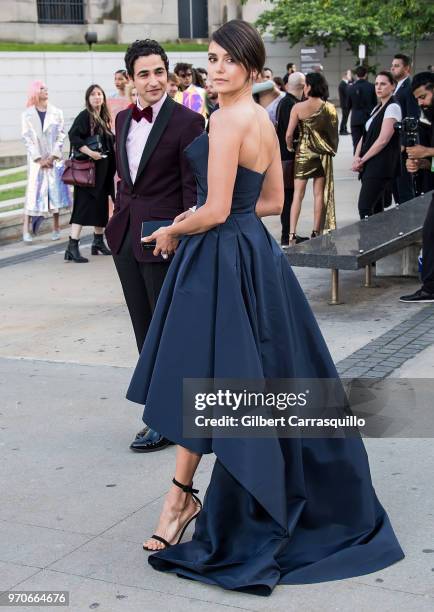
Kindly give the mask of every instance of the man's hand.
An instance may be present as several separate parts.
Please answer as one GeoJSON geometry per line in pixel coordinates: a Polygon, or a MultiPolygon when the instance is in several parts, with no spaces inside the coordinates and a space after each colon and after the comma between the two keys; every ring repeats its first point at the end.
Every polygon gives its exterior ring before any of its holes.
{"type": "Polygon", "coordinates": [[[363,166],[363,162],[362,162],[360,157],[354,157],[353,161],[352,168],[351,168],[353,172],[359,172],[362,170],[363,166]]]}
{"type": "Polygon", "coordinates": [[[406,151],[410,159],[420,159],[433,156],[434,154],[434,150],[430,148],[420,145],[414,145],[416,146],[406,148],[406,151]]]}
{"type": "Polygon", "coordinates": [[[406,162],[406,167],[408,172],[410,173],[414,173],[421,169],[425,170],[429,170],[431,166],[431,161],[428,159],[407,159],[406,162]]]}

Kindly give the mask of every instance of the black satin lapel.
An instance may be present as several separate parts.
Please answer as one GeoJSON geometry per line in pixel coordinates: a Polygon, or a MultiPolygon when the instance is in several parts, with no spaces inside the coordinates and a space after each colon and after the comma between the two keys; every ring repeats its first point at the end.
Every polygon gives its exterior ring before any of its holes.
{"type": "Polygon", "coordinates": [[[126,142],[131,121],[132,115],[132,109],[129,109],[120,133],[119,144],[120,148],[119,155],[121,163],[121,175],[128,183],[132,187],[133,185],[129,168],[128,158],[126,148],[126,142]]]}
{"type": "Polygon", "coordinates": [[[162,135],[166,128],[175,107],[176,103],[168,96],[165,101],[158,114],[150,133],[143,151],[136,177],[136,182],[143,171],[149,159],[156,147],[162,135]]]}

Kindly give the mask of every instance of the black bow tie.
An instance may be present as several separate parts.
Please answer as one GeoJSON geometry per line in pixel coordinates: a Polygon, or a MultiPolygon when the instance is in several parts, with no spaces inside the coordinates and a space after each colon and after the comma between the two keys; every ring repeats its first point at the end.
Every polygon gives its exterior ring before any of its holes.
{"type": "Polygon", "coordinates": [[[152,123],[153,114],[153,110],[151,106],[149,106],[143,109],[139,109],[137,105],[135,105],[132,112],[132,117],[136,122],[140,122],[142,118],[144,118],[150,123],[152,123]]]}

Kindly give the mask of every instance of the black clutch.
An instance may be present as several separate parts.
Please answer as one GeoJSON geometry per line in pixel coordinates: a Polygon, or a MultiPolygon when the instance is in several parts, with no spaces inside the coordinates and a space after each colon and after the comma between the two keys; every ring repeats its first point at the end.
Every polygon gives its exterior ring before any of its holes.
{"type": "MultiPolygon", "coordinates": [[[[150,235],[161,227],[164,227],[172,225],[173,221],[172,219],[163,220],[165,219],[161,219],[159,220],[154,220],[146,221],[142,222],[141,234],[141,238],[143,238],[150,235]]],[[[142,242],[142,249],[154,249],[156,245],[155,241],[146,243],[142,242]]]]}
{"type": "MultiPolygon", "coordinates": [[[[103,155],[108,154],[103,149],[103,144],[101,136],[99,134],[95,134],[88,137],[85,141],[86,146],[93,151],[101,153],[103,155]]],[[[88,156],[77,149],[74,149],[72,157],[77,160],[88,160],[89,158],[88,156]]]]}

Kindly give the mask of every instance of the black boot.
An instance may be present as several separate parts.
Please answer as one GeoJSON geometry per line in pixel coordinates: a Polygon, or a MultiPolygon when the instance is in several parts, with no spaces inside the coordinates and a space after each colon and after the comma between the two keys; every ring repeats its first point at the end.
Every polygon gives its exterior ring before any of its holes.
{"type": "Polygon", "coordinates": [[[91,254],[94,255],[98,255],[99,252],[104,255],[112,255],[111,251],[108,249],[104,242],[103,235],[104,234],[95,234],[94,232],[94,239],[91,248],[91,254]]]}
{"type": "Polygon", "coordinates": [[[88,259],[82,256],[79,250],[79,240],[69,237],[69,242],[65,252],[64,259],[67,261],[73,261],[76,263],[85,263],[89,261],[88,259]]]}

